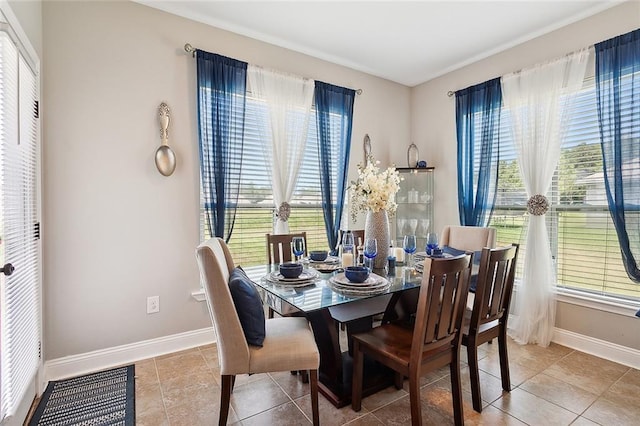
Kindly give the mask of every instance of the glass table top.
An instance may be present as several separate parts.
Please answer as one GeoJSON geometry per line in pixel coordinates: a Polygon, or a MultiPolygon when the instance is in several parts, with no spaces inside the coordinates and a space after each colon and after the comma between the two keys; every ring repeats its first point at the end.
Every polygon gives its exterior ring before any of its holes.
{"type": "Polygon", "coordinates": [[[277,270],[278,265],[259,265],[261,266],[244,267],[247,276],[254,281],[259,288],[269,294],[277,297],[300,311],[309,312],[332,307],[352,302],[376,297],[401,291],[420,286],[423,276],[412,269],[400,266],[396,267],[395,275],[388,275],[375,271],[373,272],[384,277],[389,283],[389,287],[375,293],[367,294],[363,291],[357,296],[349,296],[331,289],[329,279],[339,272],[325,273],[318,272],[318,278],[308,285],[300,286],[292,286],[275,283],[267,279],[268,275],[277,270]]]}

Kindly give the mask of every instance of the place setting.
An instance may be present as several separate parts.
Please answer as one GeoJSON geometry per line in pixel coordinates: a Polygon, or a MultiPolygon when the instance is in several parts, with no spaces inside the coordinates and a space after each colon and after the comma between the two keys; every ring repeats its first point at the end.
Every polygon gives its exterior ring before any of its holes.
{"type": "Polygon", "coordinates": [[[336,292],[346,296],[368,296],[386,292],[390,286],[390,282],[385,278],[374,273],[370,272],[369,268],[365,266],[347,266],[344,271],[333,276],[327,281],[329,287],[336,292]]]}
{"type": "Polygon", "coordinates": [[[309,268],[304,268],[303,263],[284,263],[279,265],[278,271],[272,271],[264,277],[266,281],[278,285],[293,287],[304,287],[315,283],[319,278],[319,274],[315,269],[309,268]]]}
{"type": "Polygon", "coordinates": [[[317,250],[309,252],[309,256],[306,260],[311,268],[323,273],[329,273],[341,269],[341,262],[339,257],[330,255],[328,253],[326,250],[317,250]]]}

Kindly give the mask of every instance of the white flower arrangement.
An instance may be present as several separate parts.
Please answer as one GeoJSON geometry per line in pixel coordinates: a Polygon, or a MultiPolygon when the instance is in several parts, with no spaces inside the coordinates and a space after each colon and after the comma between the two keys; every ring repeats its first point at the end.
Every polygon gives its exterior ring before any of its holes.
{"type": "Polygon", "coordinates": [[[381,171],[378,166],[380,162],[375,160],[370,155],[366,168],[358,163],[358,176],[357,180],[351,182],[349,187],[351,204],[350,207],[351,216],[355,220],[359,211],[365,212],[367,211],[378,212],[385,209],[391,216],[395,213],[397,206],[395,200],[395,196],[399,189],[399,184],[401,180],[399,173],[394,166],[381,171]]]}

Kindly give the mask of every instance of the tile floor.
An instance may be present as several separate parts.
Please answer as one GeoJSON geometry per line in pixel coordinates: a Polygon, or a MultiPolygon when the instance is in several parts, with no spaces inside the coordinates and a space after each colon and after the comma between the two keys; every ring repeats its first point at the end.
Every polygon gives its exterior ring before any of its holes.
{"type": "MultiPolygon", "coordinates": [[[[554,344],[547,348],[532,345],[522,346],[510,341],[509,348],[512,389],[510,393],[502,392],[500,379],[497,346],[485,344],[480,349],[481,386],[484,407],[481,414],[472,410],[467,363],[462,365],[465,425],[637,425],[640,420],[640,371],[554,344]]],[[[216,348],[210,345],[141,361],[136,363],[136,416],[138,425],[215,425],[218,419],[220,392],[220,381],[216,348]]],[[[244,425],[310,425],[309,386],[287,372],[282,373],[238,376],[231,400],[229,424],[244,425]]],[[[393,386],[363,400],[361,412],[356,413],[348,406],[338,410],[320,395],[320,419],[322,425],[410,425],[408,389],[396,390],[393,386]]],[[[423,423],[427,425],[453,424],[448,368],[424,377],[421,393],[423,423]]]]}

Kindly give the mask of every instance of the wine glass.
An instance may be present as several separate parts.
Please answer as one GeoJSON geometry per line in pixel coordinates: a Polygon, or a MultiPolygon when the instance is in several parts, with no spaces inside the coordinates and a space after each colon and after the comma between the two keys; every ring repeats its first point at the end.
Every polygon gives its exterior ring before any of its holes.
{"type": "Polygon", "coordinates": [[[428,255],[431,255],[434,249],[438,248],[438,237],[437,233],[431,232],[427,234],[426,243],[426,251],[428,255]]]}
{"type": "Polygon", "coordinates": [[[353,250],[354,244],[355,244],[353,235],[350,231],[346,231],[343,235],[342,241],[343,249],[353,250]]]}
{"type": "Polygon", "coordinates": [[[410,267],[414,266],[413,265],[413,254],[416,250],[416,236],[414,235],[406,235],[404,236],[403,245],[404,251],[408,254],[409,260],[408,258],[407,265],[410,267]]]}
{"type": "Polygon", "coordinates": [[[292,238],[292,251],[296,258],[295,260],[298,261],[300,256],[304,255],[305,249],[305,242],[304,237],[297,236],[292,238]]]}
{"type": "Polygon", "coordinates": [[[373,269],[373,260],[377,255],[377,240],[373,238],[368,238],[365,240],[364,251],[364,255],[367,260],[366,265],[370,270],[373,269]]]}

